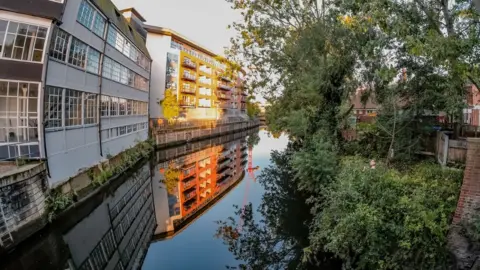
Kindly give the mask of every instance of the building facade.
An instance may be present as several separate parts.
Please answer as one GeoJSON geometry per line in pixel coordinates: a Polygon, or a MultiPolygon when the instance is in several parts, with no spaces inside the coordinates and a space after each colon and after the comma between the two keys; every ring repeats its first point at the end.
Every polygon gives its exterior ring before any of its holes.
{"type": "Polygon", "coordinates": [[[34,2],[26,0],[0,1],[0,37],[1,41],[0,48],[0,161],[18,158],[24,158],[39,159],[45,156],[44,150],[42,146],[44,142],[42,124],[42,102],[46,65],[48,61],[48,46],[54,23],[61,19],[64,6],[63,0],[39,0],[34,2]]]}
{"type": "Polygon", "coordinates": [[[148,138],[148,109],[150,70],[151,62],[144,38],[109,0],[70,0],[66,3],[62,23],[53,28],[49,54],[46,58],[46,77],[43,104],[45,151],[44,156],[48,161],[51,186],[55,186],[76,175],[81,171],[93,166],[148,138]]]}
{"type": "Polygon", "coordinates": [[[153,59],[151,88],[150,111],[151,119],[163,118],[163,109],[161,103],[165,96],[165,90],[171,91],[178,103],[179,109],[179,118],[188,120],[197,119],[205,119],[212,120],[246,116],[246,93],[243,87],[243,76],[242,72],[233,71],[230,64],[216,54],[171,30],[159,27],[146,25],[147,37],[147,46],[153,59]]]}

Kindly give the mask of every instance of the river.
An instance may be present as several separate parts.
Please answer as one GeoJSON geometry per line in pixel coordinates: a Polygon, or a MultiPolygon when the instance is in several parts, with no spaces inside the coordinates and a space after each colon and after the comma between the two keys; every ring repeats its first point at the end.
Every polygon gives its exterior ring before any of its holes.
{"type": "Polygon", "coordinates": [[[263,168],[269,165],[270,151],[281,150],[286,147],[288,140],[285,136],[275,139],[265,131],[252,130],[247,132],[238,133],[158,151],[150,161],[137,166],[136,170],[108,187],[102,193],[79,205],[75,214],[49,226],[14,250],[0,265],[0,269],[144,269],[223,269],[227,266],[235,266],[239,264],[221,240],[214,237],[217,227],[216,221],[226,219],[234,214],[234,205],[243,205],[251,202],[255,209],[260,203],[263,192],[262,187],[255,179],[263,168]],[[250,156],[251,160],[254,178],[248,171],[250,156]]]}

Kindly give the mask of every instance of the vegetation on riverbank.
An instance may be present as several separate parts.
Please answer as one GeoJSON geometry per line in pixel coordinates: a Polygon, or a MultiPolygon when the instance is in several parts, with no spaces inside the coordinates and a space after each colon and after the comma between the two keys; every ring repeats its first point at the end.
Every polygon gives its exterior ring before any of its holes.
{"type": "Polygon", "coordinates": [[[285,151],[272,153],[272,166],[264,170],[259,178],[266,191],[259,211],[264,220],[254,221],[251,205],[236,214],[243,215],[244,225],[240,230],[234,220],[220,221],[218,233],[235,255],[245,263],[243,269],[446,269],[451,264],[446,245],[446,238],[457,199],[462,175],[462,171],[443,169],[416,156],[422,144],[419,138],[431,128],[423,116],[444,111],[461,120],[463,107],[465,83],[475,83],[480,76],[478,46],[479,16],[468,1],[405,2],[377,0],[369,1],[251,1],[227,0],[243,14],[243,22],[232,24],[239,35],[231,41],[230,57],[242,59],[255,69],[248,79],[249,87],[260,91],[270,104],[265,115],[271,132],[288,132],[291,144],[285,151]],[[362,102],[374,97],[379,107],[378,117],[373,125],[364,125],[358,141],[348,142],[341,136],[352,113],[351,96],[362,89],[362,102]],[[374,157],[377,161],[376,169],[370,169],[368,161],[374,157]]]}

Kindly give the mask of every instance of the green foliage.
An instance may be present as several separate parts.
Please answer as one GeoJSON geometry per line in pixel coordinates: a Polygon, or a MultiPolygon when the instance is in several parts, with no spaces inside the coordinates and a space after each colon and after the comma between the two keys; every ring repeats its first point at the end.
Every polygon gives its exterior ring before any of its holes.
{"type": "Polygon", "coordinates": [[[452,215],[455,209],[462,172],[444,170],[438,165],[422,163],[403,174],[377,163],[377,169],[370,169],[367,160],[359,158],[344,158],[336,181],[325,192],[326,202],[321,216],[314,225],[315,232],[310,236],[316,248],[328,250],[343,260],[347,268],[358,269],[433,269],[446,267],[448,259],[446,248],[446,238],[452,215]]]}
{"type": "Polygon", "coordinates": [[[252,119],[258,116],[260,112],[260,110],[259,105],[255,102],[254,102],[247,100],[246,107],[247,111],[247,115],[252,119]]]}
{"type": "Polygon", "coordinates": [[[164,185],[165,184],[168,194],[175,194],[175,191],[178,186],[178,183],[180,175],[180,170],[173,167],[169,167],[166,171],[165,169],[164,177],[165,175],[165,180],[163,180],[164,185]]]}
{"type": "Polygon", "coordinates": [[[124,172],[131,167],[142,158],[148,157],[154,149],[154,143],[151,139],[146,141],[138,142],[134,147],[126,149],[125,151],[119,154],[116,158],[114,162],[110,162],[107,164],[102,164],[97,173],[94,173],[93,170],[90,170],[89,175],[92,181],[93,185],[98,186],[102,185],[108,181],[112,176],[117,175],[124,172]]]}
{"type": "Polygon", "coordinates": [[[73,194],[71,193],[66,194],[61,192],[61,191],[56,189],[52,189],[48,195],[45,201],[45,205],[47,216],[48,221],[51,222],[55,219],[58,214],[69,207],[73,202],[73,194]]]}
{"type": "Polygon", "coordinates": [[[253,147],[259,144],[260,140],[260,135],[259,137],[258,133],[252,133],[254,134],[250,134],[247,138],[247,143],[248,147],[252,148],[253,147]]]}
{"type": "Polygon", "coordinates": [[[294,180],[294,171],[290,164],[295,147],[292,143],[284,152],[273,151],[271,157],[272,164],[263,170],[258,180],[265,190],[258,212],[263,216],[262,221],[256,222],[254,218],[254,211],[251,204],[242,209],[237,209],[236,215],[240,216],[243,222],[238,223],[234,218],[218,222],[217,237],[221,238],[238,260],[243,262],[239,269],[315,269],[317,262],[324,269],[339,269],[339,261],[330,258],[332,255],[321,252],[312,255],[312,260],[302,261],[303,250],[309,246],[309,234],[308,225],[312,220],[313,216],[306,201],[311,195],[298,189],[294,180]]]}
{"type": "Polygon", "coordinates": [[[169,121],[173,120],[173,119],[179,115],[179,104],[177,100],[177,97],[173,90],[169,88],[165,90],[165,96],[163,100],[161,101],[160,105],[162,106],[163,112],[163,116],[169,121]]]}

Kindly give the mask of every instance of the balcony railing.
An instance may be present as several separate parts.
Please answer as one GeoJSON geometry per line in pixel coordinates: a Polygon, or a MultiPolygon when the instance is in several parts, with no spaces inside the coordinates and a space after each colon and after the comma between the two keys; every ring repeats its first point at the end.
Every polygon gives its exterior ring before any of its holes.
{"type": "Polygon", "coordinates": [[[180,106],[183,107],[195,107],[195,101],[189,101],[181,100],[180,102],[180,106]]]}
{"type": "Polygon", "coordinates": [[[197,66],[196,63],[195,63],[191,60],[187,58],[185,58],[183,62],[183,65],[186,67],[193,68],[191,69],[196,69],[197,66]]]}
{"type": "Polygon", "coordinates": [[[191,191],[193,192],[190,192],[184,195],[184,200],[187,201],[191,199],[196,197],[196,191],[191,191]]]}
{"type": "Polygon", "coordinates": [[[230,108],[230,104],[228,103],[220,103],[219,102],[218,107],[224,109],[229,109],[230,108]]]}
{"type": "Polygon", "coordinates": [[[230,91],[232,90],[232,87],[228,86],[227,84],[219,83],[218,82],[217,87],[220,89],[230,91]]]}
{"type": "Polygon", "coordinates": [[[196,81],[196,76],[190,73],[186,72],[185,73],[184,71],[183,76],[182,78],[190,81],[196,81]]]}
{"type": "Polygon", "coordinates": [[[196,94],[196,92],[195,88],[187,87],[183,86],[181,89],[182,94],[183,93],[192,94],[196,94]]]}
{"type": "Polygon", "coordinates": [[[220,92],[217,92],[216,94],[218,99],[225,100],[230,100],[230,96],[224,94],[220,92]]]}
{"type": "Polygon", "coordinates": [[[230,82],[233,81],[229,78],[225,76],[220,76],[220,79],[226,81],[226,82],[230,82]]]}

